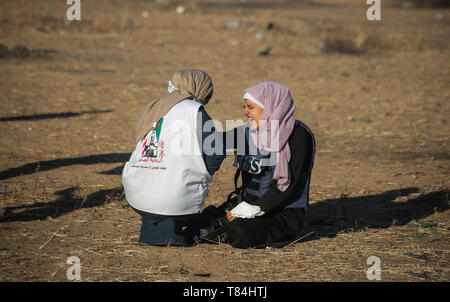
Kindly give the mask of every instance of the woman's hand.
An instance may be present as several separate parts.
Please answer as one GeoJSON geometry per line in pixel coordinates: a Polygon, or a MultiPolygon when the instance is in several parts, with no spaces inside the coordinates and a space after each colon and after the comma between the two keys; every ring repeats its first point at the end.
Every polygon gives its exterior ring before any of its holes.
{"type": "Polygon", "coordinates": [[[233,221],[233,220],[237,218],[233,216],[232,216],[231,212],[228,210],[226,210],[226,217],[229,222],[233,221]]]}

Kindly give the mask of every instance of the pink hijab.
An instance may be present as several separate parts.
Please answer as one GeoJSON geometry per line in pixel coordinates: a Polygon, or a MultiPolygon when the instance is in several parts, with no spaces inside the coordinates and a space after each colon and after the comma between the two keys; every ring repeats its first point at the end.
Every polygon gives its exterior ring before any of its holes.
{"type": "Polygon", "coordinates": [[[280,191],[284,191],[290,186],[290,176],[289,163],[291,156],[290,148],[288,142],[289,137],[294,129],[295,121],[294,115],[295,107],[292,97],[288,88],[277,83],[271,82],[265,82],[251,87],[244,90],[244,94],[248,93],[252,96],[264,106],[264,111],[262,117],[262,121],[258,130],[250,133],[255,144],[260,148],[262,147],[265,151],[277,152],[277,163],[274,170],[273,179],[277,180],[277,186],[280,191]],[[278,139],[278,143],[271,142],[271,138],[278,139]],[[278,127],[273,127],[272,123],[276,124],[278,120],[278,127]]]}

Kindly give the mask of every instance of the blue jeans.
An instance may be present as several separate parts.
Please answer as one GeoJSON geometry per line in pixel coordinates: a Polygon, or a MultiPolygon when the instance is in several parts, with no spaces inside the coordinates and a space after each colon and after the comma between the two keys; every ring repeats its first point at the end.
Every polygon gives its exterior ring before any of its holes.
{"type": "Polygon", "coordinates": [[[197,235],[191,232],[186,232],[185,228],[196,220],[199,214],[172,216],[160,215],[141,211],[133,208],[142,218],[141,228],[139,242],[151,245],[162,246],[176,245],[181,246],[191,246],[195,244],[198,239],[197,235]]]}

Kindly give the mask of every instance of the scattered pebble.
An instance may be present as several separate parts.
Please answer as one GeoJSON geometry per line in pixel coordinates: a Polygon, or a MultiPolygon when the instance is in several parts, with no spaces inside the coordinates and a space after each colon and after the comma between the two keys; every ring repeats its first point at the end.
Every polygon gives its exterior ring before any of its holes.
{"type": "Polygon", "coordinates": [[[265,34],[264,31],[258,31],[255,35],[256,39],[261,39],[263,38],[265,34]]]}
{"type": "Polygon", "coordinates": [[[268,47],[268,48],[264,50],[259,52],[258,55],[261,56],[268,56],[270,52],[271,48],[272,47],[268,47]]]}
{"type": "Polygon", "coordinates": [[[142,17],[144,18],[148,18],[149,17],[149,13],[147,11],[143,11],[142,13],[142,17]]]}
{"type": "Polygon", "coordinates": [[[226,28],[230,30],[237,29],[241,26],[241,24],[239,20],[228,20],[226,24],[226,28]]]}
{"type": "Polygon", "coordinates": [[[361,91],[366,91],[366,92],[370,90],[366,87],[364,86],[362,86],[361,89],[361,91]]]}
{"type": "Polygon", "coordinates": [[[413,7],[413,3],[409,1],[403,1],[402,3],[402,7],[405,8],[411,8],[413,7]]]}
{"type": "Polygon", "coordinates": [[[326,52],[327,49],[326,48],[325,43],[321,42],[317,45],[318,53],[322,53],[326,52]]]}
{"type": "Polygon", "coordinates": [[[181,5],[176,8],[176,12],[179,14],[183,14],[185,11],[185,7],[181,5]]]}

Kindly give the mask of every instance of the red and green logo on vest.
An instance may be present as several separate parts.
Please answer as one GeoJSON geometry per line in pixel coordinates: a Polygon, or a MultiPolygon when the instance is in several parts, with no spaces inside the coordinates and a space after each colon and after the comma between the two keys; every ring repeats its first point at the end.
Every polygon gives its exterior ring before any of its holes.
{"type": "Polygon", "coordinates": [[[164,119],[165,118],[161,118],[158,122],[155,123],[153,128],[149,132],[146,137],[144,141],[143,146],[142,156],[150,158],[155,160],[160,155],[160,161],[156,161],[150,160],[153,162],[161,162],[163,155],[163,144],[165,143],[159,140],[164,119]]]}

